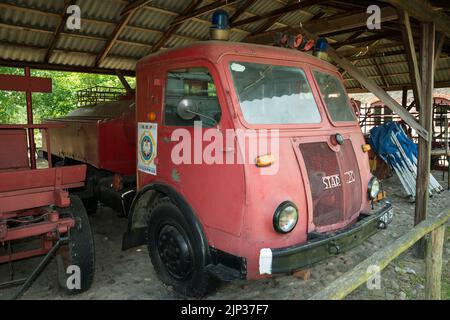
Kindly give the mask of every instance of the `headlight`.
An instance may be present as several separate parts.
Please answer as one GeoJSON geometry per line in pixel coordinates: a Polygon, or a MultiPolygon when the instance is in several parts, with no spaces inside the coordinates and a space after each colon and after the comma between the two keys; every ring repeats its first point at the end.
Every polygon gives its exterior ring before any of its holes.
{"type": "Polygon", "coordinates": [[[292,231],[295,227],[297,223],[298,219],[298,211],[296,206],[292,202],[286,201],[281,204],[276,210],[273,218],[273,222],[274,228],[277,232],[282,233],[288,233],[292,231]]]}
{"type": "Polygon", "coordinates": [[[369,183],[368,190],[368,194],[370,199],[372,200],[376,199],[380,191],[380,184],[377,178],[373,176],[369,183]]]}

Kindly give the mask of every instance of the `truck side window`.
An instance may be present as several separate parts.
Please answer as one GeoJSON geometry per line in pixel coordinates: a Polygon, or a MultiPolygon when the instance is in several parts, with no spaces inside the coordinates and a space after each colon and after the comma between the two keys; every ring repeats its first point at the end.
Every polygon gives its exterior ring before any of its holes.
{"type": "Polygon", "coordinates": [[[195,121],[202,121],[202,127],[212,127],[220,121],[221,115],[221,110],[218,99],[214,82],[207,68],[203,67],[192,68],[173,70],[168,72],[165,93],[164,120],[164,125],[175,126],[193,126],[195,121]],[[178,114],[177,110],[179,103],[186,100],[191,107],[189,108],[197,114],[192,114],[193,119],[189,120],[184,119],[178,114]]]}
{"type": "Polygon", "coordinates": [[[314,71],[314,76],[317,82],[324,101],[327,109],[333,121],[337,122],[352,121],[356,121],[355,115],[352,110],[350,106],[350,102],[348,97],[340,80],[336,76],[326,73],[318,71],[314,71]]]}

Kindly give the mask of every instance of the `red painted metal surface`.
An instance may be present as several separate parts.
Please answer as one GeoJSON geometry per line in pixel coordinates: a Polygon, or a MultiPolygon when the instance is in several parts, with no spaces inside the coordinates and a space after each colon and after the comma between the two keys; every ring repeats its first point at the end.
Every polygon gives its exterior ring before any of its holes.
{"type": "MultiPolygon", "coordinates": [[[[0,75],[0,90],[15,91],[24,91],[26,94],[26,100],[27,120],[28,126],[33,124],[32,92],[52,92],[52,83],[50,78],[43,78],[31,77],[30,67],[25,67],[25,76],[5,75],[0,75]]],[[[28,129],[28,137],[30,157],[30,165],[32,169],[36,169],[36,161],[35,154],[36,148],[33,128],[29,127],[28,129]]]]}
{"type": "Polygon", "coordinates": [[[0,170],[11,169],[24,169],[29,167],[29,162],[27,146],[27,132],[23,129],[19,129],[15,128],[11,129],[4,129],[0,127],[1,132],[0,133],[1,137],[0,142],[0,163],[1,165],[0,170]]]}
{"type": "MultiPolygon", "coordinates": [[[[49,128],[57,128],[61,125],[0,125],[0,244],[4,245],[22,239],[34,237],[40,237],[40,248],[22,251],[7,252],[0,256],[0,263],[9,262],[45,254],[50,250],[57,239],[57,234],[65,234],[76,224],[72,217],[61,217],[51,206],[62,208],[70,206],[70,199],[67,189],[83,186],[86,174],[86,165],[53,168],[49,158],[49,168],[39,169],[33,168],[33,162],[28,163],[28,146],[26,136],[26,130],[42,129],[45,133],[44,140],[50,149],[49,128]]],[[[35,160],[33,151],[30,157],[35,160]]]]}
{"type": "Polygon", "coordinates": [[[52,92],[52,81],[50,78],[46,78],[36,77],[12,75],[0,74],[0,90],[7,91],[17,91],[28,92],[26,91],[35,92],[48,93],[52,92]]]}
{"type": "MultiPolygon", "coordinates": [[[[52,153],[62,158],[67,157],[89,164],[99,169],[106,170],[124,175],[130,175],[135,173],[136,167],[135,114],[134,101],[129,99],[114,102],[103,103],[96,106],[79,108],[73,111],[63,118],[46,120],[45,124],[63,124],[64,128],[53,129],[51,136],[52,153]]],[[[47,144],[44,144],[43,149],[48,151],[47,144]]]]}

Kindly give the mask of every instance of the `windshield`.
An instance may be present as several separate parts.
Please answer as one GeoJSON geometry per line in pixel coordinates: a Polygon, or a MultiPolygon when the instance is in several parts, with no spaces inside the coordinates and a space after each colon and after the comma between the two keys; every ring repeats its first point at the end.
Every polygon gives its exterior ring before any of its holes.
{"type": "Polygon", "coordinates": [[[294,67],[279,66],[244,62],[231,62],[230,68],[234,84],[245,121],[250,124],[306,124],[321,123],[321,118],[318,108],[305,74],[301,69],[294,67]]]}
{"type": "Polygon", "coordinates": [[[324,101],[327,109],[333,121],[337,122],[352,121],[356,120],[355,115],[351,109],[349,100],[347,95],[340,80],[336,76],[326,73],[318,71],[314,71],[314,75],[317,82],[324,101]]]}

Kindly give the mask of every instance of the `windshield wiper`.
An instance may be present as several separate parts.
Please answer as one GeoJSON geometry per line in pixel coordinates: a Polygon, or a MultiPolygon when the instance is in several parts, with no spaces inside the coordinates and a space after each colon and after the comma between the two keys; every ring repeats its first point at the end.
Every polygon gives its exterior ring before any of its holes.
{"type": "Polygon", "coordinates": [[[260,73],[260,77],[251,83],[244,87],[240,95],[245,94],[246,91],[251,88],[257,84],[265,78],[268,71],[269,71],[274,67],[271,65],[269,66],[268,66],[261,72],[260,73]]]}

